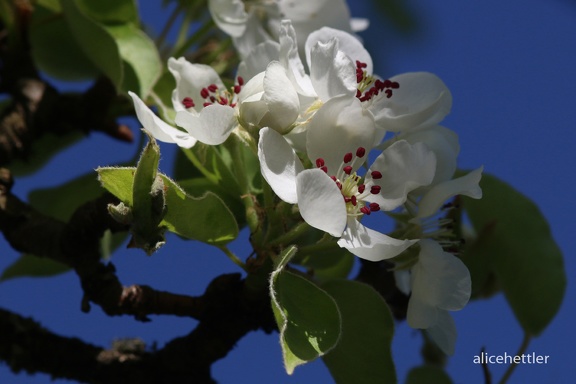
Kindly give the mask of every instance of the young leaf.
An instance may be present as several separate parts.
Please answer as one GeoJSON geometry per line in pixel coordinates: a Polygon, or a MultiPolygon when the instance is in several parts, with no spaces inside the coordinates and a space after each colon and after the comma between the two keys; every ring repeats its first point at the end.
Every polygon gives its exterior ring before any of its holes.
{"type": "Polygon", "coordinates": [[[548,223],[536,205],[530,200],[507,184],[493,176],[484,174],[480,184],[484,193],[482,200],[465,199],[464,207],[477,233],[482,235],[482,256],[486,258],[516,317],[526,332],[532,335],[540,334],[553,318],[560,307],[566,286],[566,278],[563,259],[559,248],[552,237],[548,223]]]}
{"type": "Polygon", "coordinates": [[[118,47],[114,39],[102,26],[86,16],[78,6],[77,0],[61,0],[62,9],[69,27],[78,44],[86,55],[98,69],[108,77],[115,85],[117,89],[121,87],[123,76],[123,66],[118,47]]]}
{"type": "Polygon", "coordinates": [[[90,0],[77,0],[77,4],[88,17],[100,23],[113,24],[134,23],[138,23],[139,21],[138,11],[134,0],[100,0],[96,1],[90,0]]]}
{"type": "Polygon", "coordinates": [[[11,279],[21,277],[47,277],[57,275],[66,272],[71,269],[66,265],[52,260],[48,258],[43,258],[26,254],[20,256],[17,260],[5,269],[0,277],[0,282],[11,279]]]}
{"type": "Polygon", "coordinates": [[[396,383],[396,374],[391,352],[391,346],[394,325],[392,316],[387,305],[381,296],[371,287],[362,283],[346,280],[332,280],[321,286],[337,303],[342,319],[342,337],[337,346],[324,356],[323,360],[329,369],[336,383],[370,384],[375,383],[383,384],[390,383],[396,383]]]}
{"type": "Polygon", "coordinates": [[[334,299],[323,290],[306,278],[284,270],[277,270],[273,275],[271,283],[271,295],[273,299],[273,308],[280,331],[280,338],[285,367],[288,374],[292,374],[296,367],[324,355],[335,347],[340,338],[341,330],[341,322],[340,313],[334,299]]]}
{"type": "Polygon", "coordinates": [[[117,45],[125,66],[122,88],[125,92],[131,90],[138,93],[141,98],[145,99],[160,76],[162,72],[162,63],[156,47],[151,39],[141,30],[135,24],[122,24],[118,25],[109,25],[103,26],[106,30],[114,39],[117,45]]]}

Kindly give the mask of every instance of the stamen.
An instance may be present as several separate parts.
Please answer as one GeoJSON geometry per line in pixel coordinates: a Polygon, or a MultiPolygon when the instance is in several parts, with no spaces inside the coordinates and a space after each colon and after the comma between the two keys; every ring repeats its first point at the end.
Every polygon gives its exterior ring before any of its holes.
{"type": "Polygon", "coordinates": [[[349,152],[345,154],[343,159],[344,163],[349,163],[352,159],[353,154],[349,152]]]}
{"type": "Polygon", "coordinates": [[[371,212],[376,212],[380,210],[380,208],[379,204],[375,203],[370,203],[369,206],[371,212]]]}
{"type": "Polygon", "coordinates": [[[205,99],[209,97],[209,93],[208,89],[204,88],[202,88],[201,93],[200,91],[201,97],[205,99]]]}
{"type": "Polygon", "coordinates": [[[371,171],[371,177],[374,179],[381,179],[382,177],[382,176],[381,172],[377,171],[371,171]]]}
{"type": "Polygon", "coordinates": [[[219,87],[215,84],[212,84],[207,87],[210,92],[215,93],[218,88],[219,87]]]}
{"type": "Polygon", "coordinates": [[[182,101],[182,103],[186,109],[191,108],[195,106],[195,105],[192,98],[188,97],[185,97],[182,101]]]}
{"type": "Polygon", "coordinates": [[[346,166],[342,168],[344,169],[343,170],[345,174],[350,175],[353,169],[351,166],[346,166]]]}
{"type": "Polygon", "coordinates": [[[373,194],[379,194],[381,190],[381,186],[376,185],[372,185],[374,186],[371,186],[370,193],[373,194]]]}
{"type": "Polygon", "coordinates": [[[365,186],[364,184],[360,184],[358,187],[358,193],[362,194],[365,190],[365,186]]]}
{"type": "Polygon", "coordinates": [[[356,156],[361,158],[362,156],[363,158],[366,152],[365,148],[361,147],[359,147],[356,152],[356,156]]]}
{"type": "Polygon", "coordinates": [[[242,76],[238,76],[237,80],[238,84],[238,85],[243,86],[244,84],[244,80],[242,76]]]}
{"type": "Polygon", "coordinates": [[[325,162],[323,158],[318,158],[316,161],[316,166],[319,168],[323,167],[325,164],[325,162]]]}

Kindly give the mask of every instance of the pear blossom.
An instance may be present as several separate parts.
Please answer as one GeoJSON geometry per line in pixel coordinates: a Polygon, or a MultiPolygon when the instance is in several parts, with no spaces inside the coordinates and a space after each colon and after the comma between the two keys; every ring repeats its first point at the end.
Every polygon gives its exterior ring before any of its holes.
{"type": "Polygon", "coordinates": [[[471,293],[471,280],[469,271],[461,260],[453,255],[444,251],[440,245],[432,240],[424,239],[419,242],[420,250],[417,263],[411,269],[411,294],[408,305],[407,322],[412,328],[425,329],[435,342],[446,354],[450,355],[454,354],[456,335],[456,330],[454,322],[448,311],[457,311],[461,309],[468,303],[471,293]]]}
{"type": "Polygon", "coordinates": [[[287,76],[285,70],[279,62],[274,61],[269,63],[265,71],[258,74],[248,81],[243,89],[238,96],[239,112],[239,119],[241,124],[248,129],[254,128],[258,129],[265,126],[272,128],[283,134],[288,132],[292,129],[292,125],[299,116],[300,108],[299,98],[297,93],[287,76]]]}
{"type": "Polygon", "coordinates": [[[184,129],[184,132],[164,122],[151,111],[139,97],[132,92],[128,92],[133,101],[137,117],[147,131],[159,141],[174,143],[184,148],[190,148],[198,141],[210,145],[217,145],[223,143],[238,124],[236,103],[237,95],[241,90],[244,80],[239,76],[231,92],[226,89],[216,72],[209,66],[201,64],[193,64],[182,58],[176,59],[170,58],[168,62],[168,68],[175,78],[176,86],[172,94],[172,101],[173,107],[176,112],[175,121],[176,125],[184,129]]]}
{"type": "MultiPolygon", "coordinates": [[[[381,210],[392,210],[400,206],[405,202],[408,192],[432,181],[435,164],[434,154],[421,143],[412,145],[405,141],[400,141],[389,147],[378,156],[364,177],[359,176],[357,172],[362,164],[366,163],[367,152],[365,147],[359,146],[353,151],[347,152],[341,157],[340,164],[336,165],[331,153],[326,152],[326,159],[319,157],[315,159],[316,169],[305,169],[290,144],[274,130],[265,128],[260,131],[259,154],[262,174],[278,196],[290,203],[297,203],[303,219],[310,225],[339,238],[338,244],[359,257],[369,260],[376,261],[396,256],[415,243],[417,239],[396,239],[366,227],[359,222],[362,217],[381,210]]],[[[336,146],[336,150],[349,148],[350,143],[342,134],[348,133],[351,138],[352,145],[363,142],[370,145],[373,139],[369,136],[355,136],[341,127],[336,127],[333,136],[342,138],[342,145],[336,146]]],[[[320,143],[312,138],[309,145],[327,148],[331,142],[320,143]]],[[[322,152],[315,148],[308,153],[318,153],[322,152]]]]}
{"type": "MultiPolygon", "coordinates": [[[[230,0],[209,0],[208,4],[210,12],[217,26],[232,37],[234,43],[242,58],[249,57],[253,48],[263,42],[271,40],[276,41],[281,20],[290,18],[296,29],[299,41],[304,42],[307,36],[313,31],[323,26],[327,26],[351,32],[365,30],[369,22],[365,19],[351,19],[349,10],[344,0],[280,0],[272,1],[260,0],[252,1],[230,0]]],[[[299,50],[303,51],[303,43],[299,50]]]]}

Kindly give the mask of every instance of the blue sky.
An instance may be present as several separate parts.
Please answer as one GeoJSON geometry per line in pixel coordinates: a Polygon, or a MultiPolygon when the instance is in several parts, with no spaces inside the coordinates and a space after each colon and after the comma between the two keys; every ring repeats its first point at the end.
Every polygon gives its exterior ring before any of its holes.
{"type": "MultiPolygon", "coordinates": [[[[576,341],[573,324],[576,309],[571,278],[576,271],[573,257],[576,253],[574,189],[576,185],[574,146],[576,142],[576,5],[566,0],[532,1],[469,1],[445,0],[441,2],[410,2],[421,23],[421,30],[411,37],[397,38],[381,19],[372,19],[370,29],[363,36],[376,64],[376,72],[385,77],[404,72],[425,70],[439,75],[452,91],[454,99],[452,112],[442,124],[459,133],[461,146],[460,167],[471,169],[483,164],[486,171],[505,180],[536,202],[551,224],[552,232],[565,256],[568,286],[563,305],[557,317],[539,338],[533,340],[527,351],[550,356],[548,365],[519,366],[509,383],[569,383],[576,375],[571,342],[576,341]]],[[[150,343],[157,341],[159,345],[188,331],[194,324],[193,320],[154,317],[152,323],[140,324],[129,318],[108,318],[96,306],[88,316],[80,311],[81,292],[75,274],[68,274],[48,279],[20,279],[0,283],[0,306],[34,318],[56,333],[79,337],[100,345],[108,345],[116,337],[140,336],[150,343]]],[[[148,284],[163,290],[200,295],[209,281],[218,274],[239,271],[225,256],[205,246],[180,242],[173,236],[159,253],[150,258],[135,250],[125,250],[115,255],[113,261],[123,284],[148,284]]],[[[481,368],[471,362],[483,346],[495,354],[516,353],[523,334],[501,294],[489,300],[473,302],[462,311],[454,314],[459,333],[456,351],[447,368],[455,383],[483,383],[481,368]]],[[[238,376],[252,383],[328,383],[332,381],[322,363],[315,362],[298,369],[291,378],[284,373],[276,334],[251,333],[227,357],[213,367],[214,377],[222,384],[239,382],[238,376]]],[[[15,193],[24,198],[32,188],[54,186],[101,165],[116,164],[131,158],[138,149],[135,145],[122,144],[95,133],[81,145],[56,158],[35,176],[16,180],[15,193]]],[[[404,324],[398,324],[394,344],[394,354],[401,383],[410,367],[420,364],[420,336],[404,324]]],[[[13,376],[5,366],[0,366],[0,383],[51,383],[48,376],[13,376]]],[[[0,238],[0,270],[14,261],[17,255],[0,238]]],[[[162,169],[170,173],[174,147],[163,145],[162,169]]],[[[355,16],[371,17],[374,13],[361,1],[356,0],[352,10],[355,16]]],[[[505,367],[491,365],[495,382],[501,377],[505,367]]],[[[144,14],[150,21],[153,12],[144,14]]]]}

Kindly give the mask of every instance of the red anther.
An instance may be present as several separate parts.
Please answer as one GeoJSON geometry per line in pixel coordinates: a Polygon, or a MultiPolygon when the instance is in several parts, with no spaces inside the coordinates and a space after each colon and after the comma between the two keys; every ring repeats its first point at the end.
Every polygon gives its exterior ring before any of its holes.
{"type": "Polygon", "coordinates": [[[344,163],[349,163],[352,159],[353,155],[350,151],[349,153],[346,153],[343,158],[344,163]]]}
{"type": "Polygon", "coordinates": [[[380,207],[378,203],[370,203],[369,206],[371,212],[376,212],[380,210],[380,207]]]}
{"type": "Polygon", "coordinates": [[[204,88],[202,88],[201,93],[200,91],[201,97],[205,99],[209,97],[209,93],[208,89],[204,88]]]}
{"type": "Polygon", "coordinates": [[[224,97],[223,97],[217,102],[222,105],[226,105],[228,104],[228,100],[224,97]]]}
{"type": "Polygon", "coordinates": [[[365,153],[366,153],[366,149],[363,147],[359,147],[356,151],[356,156],[360,158],[364,157],[365,153]]]}
{"type": "Polygon", "coordinates": [[[209,100],[213,103],[216,102],[216,98],[214,96],[210,96],[209,100]]]}
{"type": "Polygon", "coordinates": [[[326,166],[323,166],[319,168],[326,173],[328,173],[328,170],[326,166]]]}
{"type": "Polygon", "coordinates": [[[341,191],[342,187],[342,184],[338,181],[336,181],[337,188],[338,187],[341,191]]]}
{"type": "Polygon", "coordinates": [[[371,212],[369,208],[365,206],[360,209],[360,210],[363,214],[368,215],[370,215],[371,212]]]}
{"type": "Polygon", "coordinates": [[[394,89],[398,89],[399,87],[399,83],[397,82],[392,82],[391,84],[391,88],[394,89]]]}
{"type": "Polygon", "coordinates": [[[390,80],[386,79],[384,82],[383,86],[385,87],[383,88],[390,88],[392,83],[390,80]]]}
{"type": "Polygon", "coordinates": [[[343,169],[344,173],[347,173],[345,174],[350,175],[352,172],[353,168],[350,166],[344,166],[343,169]]]}
{"type": "Polygon", "coordinates": [[[238,85],[243,86],[244,84],[244,80],[242,76],[238,76],[237,81],[238,85]]]}
{"type": "Polygon", "coordinates": [[[378,171],[374,170],[376,171],[371,171],[371,177],[374,179],[381,179],[382,177],[382,175],[380,171],[378,171]]]}
{"type": "Polygon", "coordinates": [[[392,90],[390,89],[386,89],[385,92],[387,98],[391,98],[392,96],[392,90]]]}
{"type": "Polygon", "coordinates": [[[360,90],[357,89],[356,94],[356,98],[360,98],[362,96],[362,92],[361,94],[360,90]]]}
{"type": "Polygon", "coordinates": [[[344,197],[345,204],[346,203],[350,203],[351,201],[351,197],[342,196],[344,197]]]}
{"type": "Polygon", "coordinates": [[[375,87],[379,90],[383,90],[385,87],[384,82],[383,82],[379,79],[377,79],[375,83],[375,87]]]}
{"type": "Polygon", "coordinates": [[[381,187],[377,185],[373,185],[370,190],[371,194],[376,194],[380,193],[381,189],[381,187]]]}
{"type": "Polygon", "coordinates": [[[203,102],[203,107],[206,107],[211,105],[213,104],[209,102],[205,102],[204,104],[203,102]]]}
{"type": "Polygon", "coordinates": [[[337,182],[337,180],[335,176],[330,176],[331,179],[335,182],[337,182]]]}
{"type": "Polygon", "coordinates": [[[316,159],[316,165],[319,169],[320,168],[325,165],[325,162],[323,158],[320,158],[316,159]]]}
{"type": "Polygon", "coordinates": [[[359,68],[366,68],[367,66],[367,64],[359,61],[360,60],[356,60],[356,67],[359,68]]]}
{"type": "Polygon", "coordinates": [[[239,94],[241,91],[241,86],[239,85],[235,85],[233,88],[233,90],[235,94],[239,94]]]}
{"type": "Polygon", "coordinates": [[[351,202],[353,206],[356,206],[357,204],[357,199],[355,195],[351,196],[351,202]]]}
{"type": "Polygon", "coordinates": [[[361,83],[363,79],[363,75],[362,73],[358,73],[356,74],[357,78],[357,83],[361,83]]]}
{"type": "Polygon", "coordinates": [[[218,88],[219,87],[215,84],[212,84],[207,87],[210,92],[215,93],[218,88]]]}
{"type": "Polygon", "coordinates": [[[185,97],[182,101],[182,103],[187,109],[190,108],[194,107],[195,105],[192,98],[189,97],[185,97]]]}
{"type": "Polygon", "coordinates": [[[231,107],[234,108],[236,107],[236,103],[234,103],[230,104],[231,107]]]}
{"type": "Polygon", "coordinates": [[[364,184],[360,184],[358,187],[358,193],[362,194],[365,190],[365,186],[364,184]]]}

